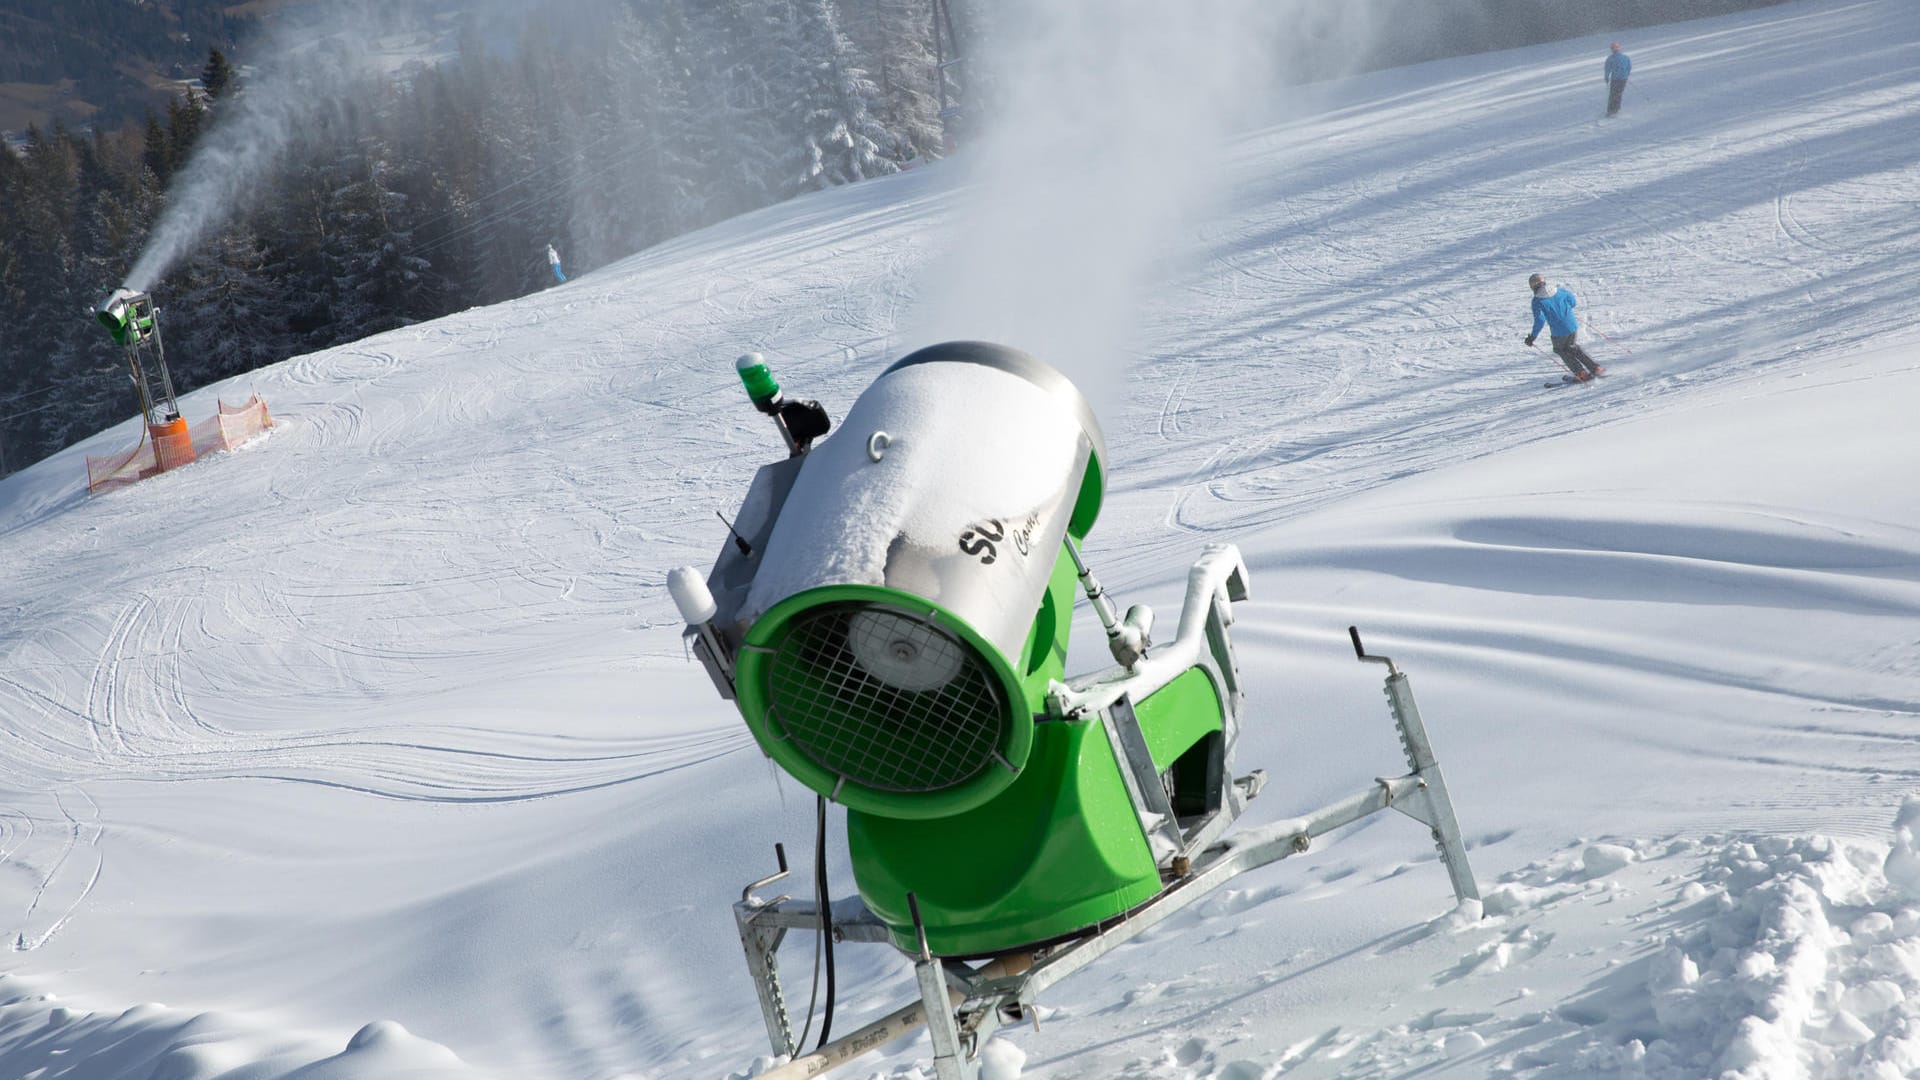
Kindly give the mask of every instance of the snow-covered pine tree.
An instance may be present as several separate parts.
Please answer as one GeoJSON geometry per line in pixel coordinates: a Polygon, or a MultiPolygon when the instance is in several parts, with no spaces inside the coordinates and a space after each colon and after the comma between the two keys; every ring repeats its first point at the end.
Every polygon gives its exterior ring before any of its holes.
{"type": "Polygon", "coordinates": [[[782,179],[783,194],[836,185],[896,171],[901,147],[873,113],[879,90],[856,62],[851,44],[840,30],[831,0],[773,0],[762,47],[767,51],[770,75],[780,92],[779,128],[787,147],[782,179]]]}
{"type": "Polygon", "coordinates": [[[949,75],[940,70],[934,47],[933,5],[927,0],[835,0],[840,24],[854,49],[857,63],[869,72],[878,93],[872,111],[909,157],[938,156],[942,151],[939,81],[949,75]]]}
{"type": "Polygon", "coordinates": [[[166,129],[155,114],[149,109],[145,115],[143,161],[145,168],[151,172],[160,186],[164,186],[176,167],[172,144],[167,135],[166,129]]]}
{"type": "Polygon", "coordinates": [[[135,401],[119,362],[120,353],[82,312],[109,288],[122,281],[146,236],[156,198],[143,165],[101,135],[77,144],[78,177],[75,220],[76,288],[83,310],[70,316],[75,342],[75,363],[58,394],[68,426],[59,444],[93,433],[104,423],[131,413],[135,401]]]}
{"type": "Polygon", "coordinates": [[[782,157],[775,149],[782,136],[774,118],[779,95],[768,72],[772,66],[758,45],[768,36],[763,29],[770,19],[769,7],[785,0],[740,0],[736,3],[708,4],[680,0],[690,40],[686,60],[692,76],[690,117],[681,126],[682,131],[696,129],[712,148],[705,180],[707,218],[717,220],[766,205],[774,200],[782,157]]]}
{"type": "Polygon", "coordinates": [[[236,77],[236,72],[223,52],[218,47],[210,47],[207,61],[201,72],[201,83],[208,97],[216,99],[222,96],[236,77]]]}
{"type": "Polygon", "coordinates": [[[177,388],[180,392],[284,358],[290,350],[287,306],[268,271],[268,258],[250,221],[236,222],[194,249],[169,281],[171,295],[163,313],[163,328],[177,388]]]}
{"type": "Polygon", "coordinates": [[[413,252],[413,211],[410,197],[394,188],[395,174],[384,149],[370,137],[350,165],[352,172],[347,186],[337,193],[338,241],[342,253],[342,290],[353,299],[353,311],[361,317],[355,325],[341,328],[346,340],[403,326],[438,313],[445,301],[445,283],[433,270],[433,262],[413,252]]]}
{"type": "Polygon", "coordinates": [[[676,55],[684,47],[677,20],[624,10],[614,22],[606,53],[595,69],[576,137],[579,141],[568,224],[569,264],[584,268],[598,265],[679,233],[698,220],[704,197],[699,156],[711,149],[699,126],[692,123],[685,68],[676,55]]]}

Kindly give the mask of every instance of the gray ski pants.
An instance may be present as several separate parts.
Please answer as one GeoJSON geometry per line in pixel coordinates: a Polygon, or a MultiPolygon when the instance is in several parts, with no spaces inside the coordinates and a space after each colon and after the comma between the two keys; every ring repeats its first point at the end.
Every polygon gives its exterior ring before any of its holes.
{"type": "Polygon", "coordinates": [[[1551,336],[1551,342],[1554,353],[1575,376],[1596,373],[1599,366],[1576,341],[1577,333],[1561,336],[1551,336]]]}

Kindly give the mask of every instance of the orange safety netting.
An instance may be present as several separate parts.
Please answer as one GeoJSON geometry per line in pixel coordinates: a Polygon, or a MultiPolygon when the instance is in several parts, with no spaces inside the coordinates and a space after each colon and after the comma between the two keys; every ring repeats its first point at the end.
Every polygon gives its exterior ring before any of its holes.
{"type": "Polygon", "coordinates": [[[217,401],[217,413],[189,430],[180,422],[144,433],[141,443],[130,451],[104,457],[87,456],[88,484],[90,492],[126,486],[159,472],[178,467],[210,452],[232,449],[273,425],[267,408],[257,395],[240,405],[231,407],[217,401]]]}

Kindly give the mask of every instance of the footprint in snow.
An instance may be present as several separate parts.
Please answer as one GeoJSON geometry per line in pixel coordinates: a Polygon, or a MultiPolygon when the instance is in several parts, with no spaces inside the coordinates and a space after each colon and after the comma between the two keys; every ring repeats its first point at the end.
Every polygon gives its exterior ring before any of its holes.
{"type": "Polygon", "coordinates": [[[1462,957],[1454,967],[1439,977],[1438,983],[1451,982],[1479,972],[1495,972],[1504,970],[1538,955],[1551,943],[1554,937],[1552,933],[1523,927],[1508,933],[1498,940],[1486,942],[1467,955],[1462,957]]]}

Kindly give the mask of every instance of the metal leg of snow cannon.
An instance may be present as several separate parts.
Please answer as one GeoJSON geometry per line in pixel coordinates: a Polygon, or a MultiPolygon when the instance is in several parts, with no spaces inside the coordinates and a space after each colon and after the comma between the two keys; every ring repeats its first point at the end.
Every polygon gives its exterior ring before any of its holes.
{"type": "Polygon", "coordinates": [[[1358,660],[1385,664],[1388,669],[1384,689],[1412,775],[1424,781],[1424,788],[1412,799],[1392,807],[1428,826],[1446,869],[1458,901],[1479,900],[1478,888],[1472,875],[1444,776],[1436,759],[1412,693],[1409,680],[1388,657],[1365,653],[1357,627],[1349,626],[1349,632],[1358,660]]]}
{"type": "Polygon", "coordinates": [[[915,894],[908,892],[907,900],[916,933],[919,954],[914,963],[915,974],[934,1052],[935,1080],[977,1080],[978,1070],[969,1057],[967,1041],[963,1041],[952,1007],[949,1003],[946,969],[942,961],[931,955],[915,894]]]}
{"type": "Polygon", "coordinates": [[[779,872],[745,886],[740,903],[735,906],[736,923],[746,955],[747,965],[754,982],[772,1048],[776,1055],[791,1055],[797,1052],[777,970],[777,950],[786,933],[787,926],[761,916],[787,902],[790,898],[784,894],[770,901],[761,900],[753,895],[756,890],[786,877],[789,873],[783,845],[775,844],[779,872]]]}
{"type": "MultiPolygon", "coordinates": [[[[735,908],[736,923],[766,1025],[771,1048],[776,1055],[800,1055],[801,1049],[795,1043],[776,960],[778,948],[789,930],[820,932],[822,921],[817,903],[782,895],[766,901],[753,893],[787,876],[788,870],[783,845],[775,845],[780,871],[747,886],[735,908]]],[[[855,898],[835,905],[836,912],[831,925],[836,942],[888,943],[892,940],[887,927],[855,898]]],[[[839,1046],[876,1033],[883,1027],[912,1029],[922,1022],[916,1017],[903,1014],[869,1026],[835,1043],[839,1046]]],[[[902,1032],[897,1029],[879,1042],[887,1041],[902,1032]]]]}

